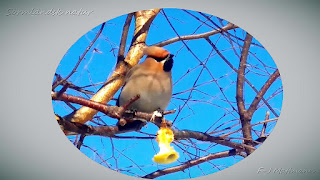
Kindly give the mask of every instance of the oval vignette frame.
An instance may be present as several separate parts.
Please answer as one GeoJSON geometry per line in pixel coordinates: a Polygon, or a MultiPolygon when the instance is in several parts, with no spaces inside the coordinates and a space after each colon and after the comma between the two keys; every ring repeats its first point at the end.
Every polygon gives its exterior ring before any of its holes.
{"type": "MultiPolygon", "coordinates": [[[[173,97],[167,110],[178,110],[173,114],[165,115],[166,119],[173,122],[173,129],[177,131],[187,130],[184,135],[171,144],[180,155],[180,159],[168,165],[160,165],[152,161],[152,157],[159,151],[155,136],[159,128],[150,122],[138,132],[135,131],[112,135],[100,136],[92,136],[68,135],[69,140],[86,155],[93,160],[111,169],[131,176],[140,177],[174,179],[178,177],[185,179],[197,177],[213,173],[225,169],[240,161],[253,151],[248,146],[259,147],[266,137],[270,134],[276,123],[281,110],[283,96],[281,80],[277,72],[277,66],[269,54],[256,39],[250,39],[244,30],[220,18],[199,12],[177,9],[163,9],[154,19],[150,27],[146,41],[146,45],[161,45],[175,55],[172,73],[173,81],[173,97]],[[168,172],[175,168],[176,172],[163,175],[156,174],[159,169],[168,172]],[[251,129],[249,133],[240,131],[242,127],[251,129]],[[248,56],[245,52],[242,46],[249,47],[248,56]],[[263,94],[263,99],[256,95],[263,94]],[[252,140],[248,139],[251,132],[252,140]]],[[[104,26],[100,25],[94,28],[83,36],[70,48],[61,61],[57,69],[53,86],[63,78],[71,76],[53,90],[75,97],[90,99],[104,84],[116,67],[124,25],[128,16],[124,15],[105,22],[104,26]],[[79,66],[73,70],[79,61],[79,66]]],[[[54,99],[53,106],[55,114],[62,118],[67,119],[73,111],[81,107],[80,102],[71,102],[54,99]]],[[[89,125],[95,127],[116,127],[118,120],[100,112],[90,121],[86,122],[84,126],[89,125]]],[[[130,25],[123,55],[126,56],[131,45],[135,24],[133,15],[130,25]]],[[[108,104],[114,106],[116,101],[112,100],[108,104]]],[[[118,98],[119,90],[114,97],[118,98]]]]}

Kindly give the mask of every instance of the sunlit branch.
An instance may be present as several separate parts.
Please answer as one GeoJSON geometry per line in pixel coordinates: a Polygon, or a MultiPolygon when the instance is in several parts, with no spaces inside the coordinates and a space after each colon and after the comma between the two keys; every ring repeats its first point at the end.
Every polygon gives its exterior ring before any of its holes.
{"type": "MultiPolygon", "coordinates": [[[[105,84],[90,100],[98,102],[105,104],[111,100],[115,94],[121,87],[123,85],[125,76],[128,70],[139,62],[143,55],[142,49],[145,45],[145,43],[149,28],[153,20],[156,16],[159,13],[160,9],[153,9],[149,10],[143,11],[138,11],[134,13],[135,19],[135,29],[130,48],[124,60],[117,64],[116,68],[109,78],[105,84]]],[[[92,119],[98,111],[94,109],[90,108],[86,106],[84,106],[72,114],[65,116],[65,118],[71,121],[78,122],[83,124],[92,119]]]]}

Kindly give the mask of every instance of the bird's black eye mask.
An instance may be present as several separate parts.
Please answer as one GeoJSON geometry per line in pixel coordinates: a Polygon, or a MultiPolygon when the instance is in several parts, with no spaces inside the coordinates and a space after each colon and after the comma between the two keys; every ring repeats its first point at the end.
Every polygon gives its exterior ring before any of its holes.
{"type": "Polygon", "coordinates": [[[174,55],[170,54],[165,57],[163,58],[150,56],[158,62],[165,61],[163,60],[168,61],[170,58],[171,60],[174,55]]]}
{"type": "Polygon", "coordinates": [[[164,58],[156,57],[154,57],[150,56],[158,62],[164,61],[163,70],[166,72],[172,71],[171,70],[173,66],[173,57],[174,55],[172,54],[170,54],[164,58]]]}

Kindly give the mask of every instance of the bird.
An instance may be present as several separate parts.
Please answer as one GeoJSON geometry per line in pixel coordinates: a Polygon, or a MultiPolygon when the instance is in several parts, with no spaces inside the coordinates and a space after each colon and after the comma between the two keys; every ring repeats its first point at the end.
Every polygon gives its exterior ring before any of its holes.
{"type": "MultiPolygon", "coordinates": [[[[172,97],[172,79],[173,55],[168,51],[161,47],[155,46],[148,46],[143,49],[143,53],[147,56],[145,60],[141,63],[136,65],[130,69],[126,75],[125,80],[124,86],[123,86],[117,101],[117,106],[122,106],[129,102],[133,98],[138,95],[140,95],[138,99],[128,106],[128,110],[149,113],[153,113],[157,116],[166,109],[172,97]]],[[[124,125],[123,127],[120,126],[118,127],[124,130],[128,130],[134,128],[142,128],[146,124],[144,120],[138,119],[130,123],[124,125]]]]}

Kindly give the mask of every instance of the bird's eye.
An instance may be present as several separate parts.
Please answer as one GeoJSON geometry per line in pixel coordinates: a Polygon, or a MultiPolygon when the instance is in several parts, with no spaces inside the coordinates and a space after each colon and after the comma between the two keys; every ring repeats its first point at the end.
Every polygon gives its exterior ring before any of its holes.
{"type": "Polygon", "coordinates": [[[166,59],[168,57],[163,58],[157,57],[152,57],[158,62],[160,62],[166,59]]]}

